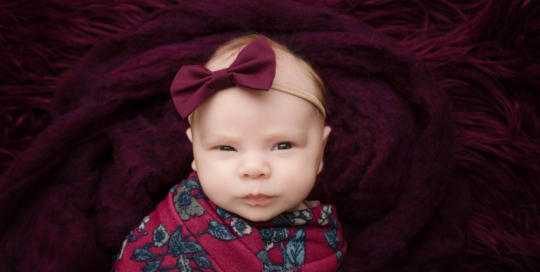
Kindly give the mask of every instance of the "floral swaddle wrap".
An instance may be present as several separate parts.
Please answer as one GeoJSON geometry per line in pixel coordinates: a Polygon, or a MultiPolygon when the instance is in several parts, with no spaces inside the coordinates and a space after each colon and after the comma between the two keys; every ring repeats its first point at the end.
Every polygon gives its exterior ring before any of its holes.
{"type": "Polygon", "coordinates": [[[266,222],[252,222],[217,207],[203,192],[195,172],[172,188],[163,202],[134,229],[127,236],[111,271],[143,271],[148,272],[163,271],[269,271],[338,271],[344,259],[348,246],[342,237],[342,231],[336,215],[334,205],[322,205],[317,201],[306,201],[309,209],[283,213],[266,222]]]}

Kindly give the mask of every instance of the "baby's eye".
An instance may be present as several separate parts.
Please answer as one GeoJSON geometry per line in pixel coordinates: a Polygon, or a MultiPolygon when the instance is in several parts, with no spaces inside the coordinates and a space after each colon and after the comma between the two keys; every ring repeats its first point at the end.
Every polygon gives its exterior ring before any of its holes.
{"type": "Polygon", "coordinates": [[[236,151],[233,147],[229,146],[218,146],[218,148],[217,146],[218,150],[223,151],[236,151]]]}
{"type": "Polygon", "coordinates": [[[280,143],[275,146],[274,149],[275,150],[283,150],[292,148],[292,144],[291,143],[283,142],[285,143],[280,143]]]}

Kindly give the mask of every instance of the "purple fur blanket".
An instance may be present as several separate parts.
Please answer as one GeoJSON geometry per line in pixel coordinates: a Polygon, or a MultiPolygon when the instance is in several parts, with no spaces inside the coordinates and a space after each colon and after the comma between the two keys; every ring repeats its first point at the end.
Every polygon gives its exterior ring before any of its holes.
{"type": "MultiPolygon", "coordinates": [[[[533,92],[539,86],[538,45],[521,47],[522,52],[536,54],[523,56],[516,50],[513,54],[524,59],[514,66],[499,60],[507,57],[505,49],[479,52],[486,58],[447,60],[465,50],[475,50],[474,44],[444,38],[444,19],[437,28],[439,35],[428,41],[417,33],[407,37],[406,23],[396,21],[390,30],[376,20],[408,9],[388,1],[382,10],[376,4],[339,1],[317,4],[288,1],[214,0],[184,1],[167,6],[156,0],[137,4],[151,14],[139,21],[124,4],[116,3],[118,14],[113,11],[107,17],[123,23],[114,24],[104,19],[80,24],[105,38],[90,49],[78,49],[85,57],[73,56],[68,63],[50,58],[59,79],[50,84],[45,72],[32,69],[25,84],[55,92],[48,110],[50,119],[40,123],[32,119],[34,134],[17,155],[15,146],[1,146],[2,156],[11,158],[0,178],[0,271],[106,271],[128,232],[164,198],[168,190],[189,174],[192,157],[190,144],[184,133],[188,124],[180,118],[170,97],[169,86],[181,65],[204,63],[219,45],[234,37],[254,31],[267,35],[288,46],[312,64],[325,82],[330,113],[326,121],[332,129],[324,159],[325,166],[310,197],[336,206],[345,237],[350,246],[343,271],[449,271],[483,269],[539,268],[540,241],[534,229],[540,223],[533,198],[540,195],[537,179],[539,175],[539,148],[538,94],[533,92]],[[519,120],[489,122],[482,114],[496,105],[475,113],[474,107],[462,111],[462,97],[479,107],[488,99],[509,106],[498,111],[530,112],[529,117],[506,115],[519,120]],[[513,152],[506,141],[498,141],[494,132],[511,134],[519,144],[513,152]],[[497,185],[488,194],[480,185],[491,176],[497,185]],[[492,75],[482,66],[500,63],[499,75],[492,75]],[[490,153],[505,152],[513,156],[490,157],[481,152],[467,153],[479,149],[490,153]],[[497,229],[514,229],[520,242],[509,243],[511,235],[497,229]],[[500,167],[488,167],[502,157],[513,162],[500,167]],[[484,132],[483,141],[471,141],[477,130],[484,132]],[[505,209],[500,213],[513,219],[499,220],[492,211],[505,209]],[[498,191],[507,193],[502,203],[494,203],[498,191]],[[449,47],[435,48],[455,41],[460,50],[449,47]],[[518,186],[505,179],[500,169],[514,174],[507,174],[518,186]],[[508,228],[503,223],[521,219],[525,220],[508,228]],[[506,90],[506,96],[492,95],[499,88],[506,90]],[[533,210],[525,216],[519,213],[524,207],[533,210]],[[497,80],[488,81],[489,76],[500,76],[497,80]]],[[[10,116],[6,101],[14,103],[17,67],[30,72],[23,64],[3,55],[2,80],[2,116],[10,116]]],[[[449,3],[438,18],[451,18],[446,12],[467,10],[449,3]]],[[[66,35],[65,44],[77,45],[77,35],[66,35]]],[[[489,24],[468,19],[472,26],[485,29],[489,24]]],[[[529,37],[512,36],[515,31],[507,34],[515,44],[529,37]]],[[[413,8],[400,18],[417,20],[413,8]]],[[[525,8],[526,2],[510,5],[516,13],[525,8]]],[[[40,97],[27,89],[35,104],[40,97]]],[[[464,29],[446,29],[449,36],[464,29]]],[[[72,10],[89,10],[73,4],[72,10]]],[[[72,11],[57,6],[58,13],[72,11]]],[[[517,26],[524,19],[513,18],[517,26]]],[[[19,37],[9,31],[8,38],[19,37]]],[[[84,13],[72,13],[82,19],[84,13]]]]}

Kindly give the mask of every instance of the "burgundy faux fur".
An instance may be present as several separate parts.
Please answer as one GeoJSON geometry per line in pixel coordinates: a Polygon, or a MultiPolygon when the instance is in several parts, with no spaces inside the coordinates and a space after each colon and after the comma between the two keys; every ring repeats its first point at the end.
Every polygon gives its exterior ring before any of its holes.
{"type": "Polygon", "coordinates": [[[325,168],[312,195],[338,206],[339,215],[352,245],[345,271],[390,271],[401,270],[440,271],[458,264],[463,271],[540,271],[540,219],[536,202],[540,195],[540,159],[539,64],[540,10],[536,1],[480,1],[475,4],[454,2],[384,1],[306,1],[299,3],[276,1],[226,1],[187,1],[180,3],[145,0],[128,2],[31,1],[0,4],[0,124],[5,140],[0,142],[0,246],[0,271],[106,271],[110,266],[109,256],[118,249],[127,230],[148,213],[175,181],[189,173],[190,148],[184,135],[186,124],[180,121],[167,94],[168,84],[181,64],[203,62],[218,44],[249,29],[272,35],[302,54],[316,66],[327,86],[331,116],[327,119],[334,130],[325,157],[325,168]],[[420,60],[359,21],[363,21],[420,55],[453,103],[452,111],[420,60]],[[461,232],[467,208],[472,207],[465,237],[461,232]],[[144,21],[111,38],[106,38],[134,24],[152,12],[144,21]],[[449,136],[452,125],[455,137],[453,153],[449,136]],[[446,180],[445,169],[453,169],[451,178],[446,180]],[[467,201],[468,186],[472,195],[472,204],[467,201]],[[178,6],[169,10],[155,11],[165,6],[178,6]],[[456,163],[448,166],[452,153],[456,163]],[[461,253],[463,262],[453,261],[461,253]],[[56,90],[54,105],[50,100],[56,90]],[[88,53],[76,66],[72,65],[88,53]]]}

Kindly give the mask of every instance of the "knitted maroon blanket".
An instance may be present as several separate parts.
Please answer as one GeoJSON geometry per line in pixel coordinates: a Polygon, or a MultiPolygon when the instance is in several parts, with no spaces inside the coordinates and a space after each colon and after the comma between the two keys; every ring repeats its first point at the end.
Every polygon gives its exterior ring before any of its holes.
{"type": "MultiPolygon", "coordinates": [[[[349,247],[342,271],[452,271],[457,269],[466,240],[465,229],[470,207],[469,187],[462,179],[452,175],[454,151],[451,103],[422,59],[399,43],[352,16],[338,9],[289,1],[201,0],[183,2],[154,12],[136,24],[95,44],[89,52],[62,75],[62,79],[55,88],[50,123],[0,177],[0,271],[108,271],[127,234],[165,198],[169,189],[190,173],[191,147],[184,133],[189,124],[180,118],[170,97],[170,83],[182,65],[199,64],[208,59],[216,47],[233,38],[255,30],[286,45],[313,65],[325,83],[330,114],[326,121],[332,128],[324,159],[325,166],[310,197],[335,206],[349,247]]],[[[534,244],[519,252],[533,252],[534,244]]]]}

